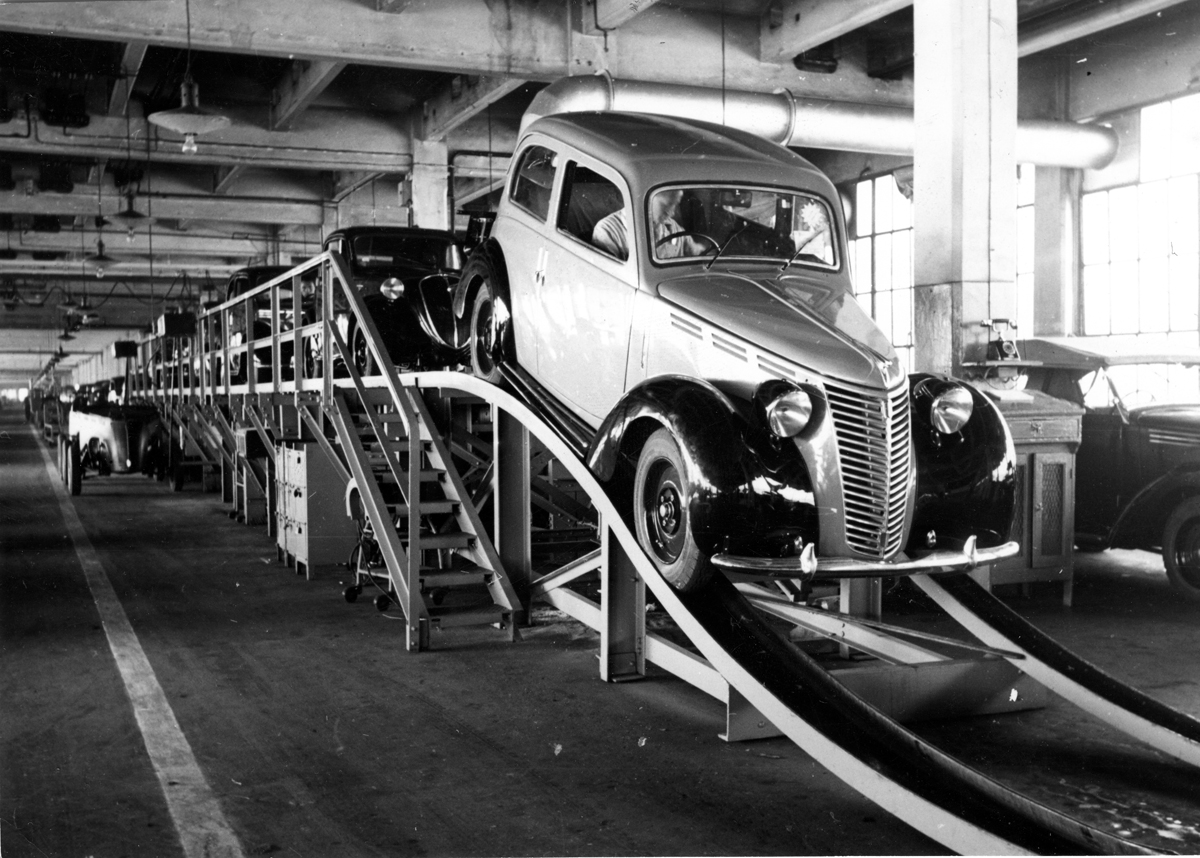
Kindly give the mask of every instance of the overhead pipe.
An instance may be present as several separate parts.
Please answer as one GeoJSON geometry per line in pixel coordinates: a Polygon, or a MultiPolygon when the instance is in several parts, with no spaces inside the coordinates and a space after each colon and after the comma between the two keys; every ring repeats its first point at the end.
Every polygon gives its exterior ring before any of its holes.
{"type": "MultiPolygon", "coordinates": [[[[557,113],[606,110],[655,114],[716,122],[759,135],[783,145],[913,156],[916,130],[911,108],[854,103],[799,97],[784,90],[768,93],[616,79],[607,74],[561,78],[537,94],[522,118],[522,131],[534,119],[557,113]]],[[[1037,165],[1079,168],[1101,168],[1113,160],[1119,143],[1115,132],[1105,126],[1037,120],[1020,120],[1017,124],[1015,154],[1017,162],[1037,165]]]]}

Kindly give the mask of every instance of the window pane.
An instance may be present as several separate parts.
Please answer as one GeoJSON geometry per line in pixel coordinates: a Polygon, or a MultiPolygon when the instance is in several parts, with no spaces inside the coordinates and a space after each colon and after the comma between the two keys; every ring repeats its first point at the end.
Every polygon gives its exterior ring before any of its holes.
{"type": "Polygon", "coordinates": [[[1035,198],[1035,166],[1028,164],[1019,164],[1017,168],[1017,206],[1024,206],[1033,205],[1035,198]]]}
{"type": "Polygon", "coordinates": [[[1022,337],[1034,336],[1034,275],[1030,273],[1019,273],[1016,278],[1017,294],[1017,315],[1018,335],[1022,337]]]}
{"type": "Polygon", "coordinates": [[[1035,240],[1034,231],[1034,206],[1027,206],[1017,209],[1017,228],[1016,237],[1017,241],[1016,268],[1017,273],[1031,273],[1035,267],[1034,244],[1035,240]]]}
{"type": "Polygon", "coordinates": [[[1137,259],[1138,241],[1138,189],[1136,185],[1108,191],[1109,203],[1109,257],[1112,261],[1137,259]]]}
{"type": "Polygon", "coordinates": [[[895,181],[890,175],[880,177],[874,180],[876,206],[874,228],[875,233],[886,232],[892,230],[892,207],[890,203],[891,194],[895,189],[895,181]]]}
{"type": "Polygon", "coordinates": [[[891,191],[893,214],[892,229],[897,230],[907,229],[911,227],[911,212],[912,204],[910,200],[901,193],[893,177],[891,184],[891,191]]]}
{"type": "Polygon", "coordinates": [[[1109,269],[1107,265],[1092,265],[1084,268],[1083,277],[1083,299],[1084,331],[1085,335],[1101,335],[1109,333],[1110,300],[1109,295],[1109,269]]]}
{"type": "Polygon", "coordinates": [[[1167,184],[1164,180],[1141,185],[1139,191],[1139,212],[1137,224],[1139,235],[1139,256],[1144,259],[1151,256],[1165,257],[1169,251],[1169,218],[1170,212],[1168,204],[1167,184]]]}
{"type": "Polygon", "coordinates": [[[878,235],[875,239],[875,288],[879,291],[887,291],[892,289],[892,256],[893,234],[878,235]]]}
{"type": "Polygon", "coordinates": [[[1140,332],[1166,332],[1169,326],[1168,279],[1167,261],[1165,256],[1156,256],[1141,260],[1139,275],[1140,332]]]}
{"type": "Polygon", "coordinates": [[[1200,206],[1197,193],[1197,175],[1189,175],[1170,180],[1169,186],[1170,236],[1170,252],[1174,254],[1195,253],[1200,247],[1200,223],[1198,223],[1198,210],[1200,206]]]}
{"type": "Polygon", "coordinates": [[[893,321],[892,342],[907,344],[912,343],[912,309],[913,293],[911,289],[902,289],[892,293],[892,307],[893,321]]]}
{"type": "Polygon", "coordinates": [[[1139,319],[1138,282],[1138,268],[1136,260],[1114,262],[1110,267],[1111,329],[1113,333],[1136,333],[1139,319]]]}
{"type": "MultiPolygon", "coordinates": [[[[858,237],[869,236],[872,232],[873,218],[873,185],[871,181],[864,181],[857,184],[855,206],[856,212],[855,219],[856,227],[855,232],[858,237]]],[[[865,276],[869,271],[869,269],[859,269],[865,276]]]]}
{"type": "Polygon", "coordinates": [[[1198,314],[1200,307],[1200,257],[1193,253],[1171,257],[1169,269],[1170,285],[1170,329],[1178,331],[1196,331],[1200,325],[1198,314]]]}
{"type": "Polygon", "coordinates": [[[913,234],[911,230],[893,233],[892,250],[892,288],[898,290],[912,287],[912,259],[911,255],[913,234]]]}
{"type": "Polygon", "coordinates": [[[1082,261],[1085,265],[1089,265],[1108,261],[1108,191],[1084,195],[1081,202],[1082,261]]]}
{"type": "Polygon", "coordinates": [[[874,317],[877,324],[884,332],[890,340],[894,341],[894,335],[892,329],[892,310],[893,294],[889,292],[878,293],[875,297],[875,308],[874,317]]]}
{"type": "Polygon", "coordinates": [[[858,239],[855,243],[856,266],[855,266],[857,282],[856,294],[863,296],[869,295],[873,288],[872,247],[872,238],[858,239]]]}

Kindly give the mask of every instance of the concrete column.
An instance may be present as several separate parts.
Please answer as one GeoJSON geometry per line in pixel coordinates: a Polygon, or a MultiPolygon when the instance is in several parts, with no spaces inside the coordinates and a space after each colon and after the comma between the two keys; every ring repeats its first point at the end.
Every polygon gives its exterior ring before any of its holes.
{"type": "Polygon", "coordinates": [[[1034,309],[1035,327],[1033,331],[1020,331],[1021,336],[1056,336],[1074,333],[1075,305],[1074,296],[1078,294],[1077,237],[1077,193],[1081,172],[1071,169],[1052,167],[1037,167],[1035,175],[1034,230],[1035,236],[1034,309]]]}
{"type": "Polygon", "coordinates": [[[915,47],[914,115],[916,136],[914,168],[915,317],[916,369],[960,374],[963,361],[982,360],[986,354],[987,331],[978,325],[984,318],[1015,317],[1016,164],[1014,156],[1017,92],[1017,0],[916,0],[914,7],[915,47]]]}
{"type": "Polygon", "coordinates": [[[413,139],[412,203],[415,226],[436,229],[451,229],[451,214],[449,210],[449,169],[448,148],[445,142],[413,139]]]}

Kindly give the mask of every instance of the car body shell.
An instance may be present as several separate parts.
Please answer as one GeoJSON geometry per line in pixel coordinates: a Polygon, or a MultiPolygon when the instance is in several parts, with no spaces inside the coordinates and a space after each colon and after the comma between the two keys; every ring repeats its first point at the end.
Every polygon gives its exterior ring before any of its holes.
{"type": "Polygon", "coordinates": [[[1158,550],[1166,517],[1183,499],[1200,495],[1200,405],[1192,403],[1162,403],[1133,408],[1088,406],[1079,382],[1091,373],[1116,367],[1158,364],[1200,365],[1200,349],[1139,342],[1124,338],[1038,338],[1019,342],[1018,347],[1030,387],[1083,406],[1080,446],[1076,454],[1076,541],[1082,548],[1099,549],[1114,547],[1158,550]]]}
{"type": "MultiPolygon", "coordinates": [[[[325,240],[323,249],[336,251],[345,263],[353,285],[357,288],[394,363],[403,368],[431,368],[456,364],[459,358],[454,327],[449,317],[451,296],[461,269],[461,249],[454,235],[447,231],[420,228],[381,226],[359,226],[335,230],[325,240]],[[357,249],[377,240],[393,249],[410,245],[414,248],[413,258],[408,262],[382,265],[365,265],[357,249]],[[393,300],[381,293],[381,284],[393,277],[403,283],[405,294],[393,300]]],[[[347,306],[334,289],[335,317],[341,333],[351,346],[354,333],[347,306]]]]}
{"type": "MultiPolygon", "coordinates": [[[[639,447],[656,427],[667,426],[679,444],[692,490],[689,505],[693,534],[704,552],[784,557],[799,544],[814,544],[823,558],[842,558],[842,568],[887,574],[887,564],[938,544],[961,545],[973,534],[979,546],[1012,546],[1007,541],[1013,508],[1014,450],[1002,418],[986,398],[972,391],[976,415],[961,433],[939,438],[918,406],[918,377],[911,388],[893,348],[853,297],[838,195],[827,177],[799,155],[749,134],[698,122],[621,113],[581,113],[546,117],[531,124],[519,142],[490,238],[477,250],[504,272],[492,285],[498,309],[500,359],[518,365],[595,432],[587,462],[619,494],[639,447]],[[707,182],[795,190],[823,200],[832,218],[833,263],[737,257],[656,260],[650,240],[650,194],[668,185],[700,186],[707,182]],[[566,217],[565,186],[581,167],[617,186],[629,225],[627,259],[600,250],[566,217]],[[777,382],[809,392],[816,408],[809,426],[794,439],[779,439],[766,430],[760,385],[777,382]],[[518,164],[535,145],[555,153],[542,202],[516,202],[518,164]]],[[[455,296],[455,313],[466,317],[479,284],[470,260],[455,296]]]]}
{"type": "Polygon", "coordinates": [[[162,430],[161,421],[155,407],[147,405],[121,405],[110,403],[89,404],[78,400],[71,409],[68,420],[70,439],[77,440],[85,467],[93,468],[103,473],[130,473],[142,471],[157,442],[156,437],[162,430]]]}

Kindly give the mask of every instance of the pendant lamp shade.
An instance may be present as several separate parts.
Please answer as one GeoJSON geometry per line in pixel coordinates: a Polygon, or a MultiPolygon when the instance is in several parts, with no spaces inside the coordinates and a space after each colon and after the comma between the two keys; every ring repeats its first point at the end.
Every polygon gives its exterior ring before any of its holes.
{"type": "Polygon", "coordinates": [[[228,127],[232,122],[228,116],[208,112],[199,107],[198,85],[188,76],[181,85],[181,107],[156,112],[149,115],[148,120],[155,125],[185,136],[205,134],[221,130],[228,127]]]}

